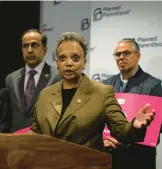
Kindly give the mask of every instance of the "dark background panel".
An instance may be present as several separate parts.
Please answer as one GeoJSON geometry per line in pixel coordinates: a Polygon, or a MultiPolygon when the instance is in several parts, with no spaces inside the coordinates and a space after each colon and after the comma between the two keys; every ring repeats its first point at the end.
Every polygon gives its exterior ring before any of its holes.
{"type": "Polygon", "coordinates": [[[5,81],[6,75],[20,68],[24,65],[24,63],[21,51],[21,36],[25,30],[33,28],[38,29],[39,29],[40,13],[40,2],[38,1],[0,1],[0,80],[0,89],[5,86],[5,81]]]}

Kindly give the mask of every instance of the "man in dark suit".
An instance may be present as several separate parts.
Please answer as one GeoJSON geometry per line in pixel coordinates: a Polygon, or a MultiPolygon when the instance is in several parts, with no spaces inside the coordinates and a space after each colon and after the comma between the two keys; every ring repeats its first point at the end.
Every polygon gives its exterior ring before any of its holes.
{"type": "MultiPolygon", "coordinates": [[[[147,95],[154,96],[162,96],[162,93],[161,80],[158,79],[143,71],[139,65],[139,60],[141,55],[140,52],[139,46],[135,40],[131,39],[127,38],[129,39],[123,39],[118,42],[113,55],[114,55],[117,65],[120,71],[120,73],[116,75],[112,76],[106,80],[103,81],[104,84],[111,85],[114,87],[116,93],[122,92],[127,93],[134,93],[147,95]]],[[[156,148],[140,145],[135,143],[128,146],[124,146],[122,145],[118,142],[112,139],[108,140],[104,141],[105,146],[112,147],[117,147],[112,151],[113,159],[113,169],[131,169],[155,169],[156,167],[156,148]]]]}
{"type": "Polygon", "coordinates": [[[33,117],[34,107],[39,94],[42,89],[46,87],[59,81],[60,79],[57,69],[48,65],[44,60],[44,57],[46,53],[47,49],[47,36],[43,34],[43,33],[39,31],[34,29],[30,29],[25,32],[22,36],[22,51],[24,60],[26,63],[25,67],[22,68],[14,72],[13,72],[6,77],[6,87],[9,89],[10,93],[10,105],[12,116],[11,128],[10,131],[13,132],[22,129],[26,127],[31,126],[33,117]]]}

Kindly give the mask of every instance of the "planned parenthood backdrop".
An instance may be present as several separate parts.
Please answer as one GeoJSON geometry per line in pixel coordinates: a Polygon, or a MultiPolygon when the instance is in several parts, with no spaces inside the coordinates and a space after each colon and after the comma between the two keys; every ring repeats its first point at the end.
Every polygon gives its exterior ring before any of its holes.
{"type": "MultiPolygon", "coordinates": [[[[55,67],[55,51],[56,41],[59,35],[64,32],[70,32],[72,31],[80,33],[85,36],[89,43],[89,52],[87,58],[87,63],[86,67],[85,72],[90,78],[100,81],[107,78],[111,75],[118,73],[118,70],[115,61],[113,57],[113,51],[117,41],[123,38],[134,38],[138,43],[141,49],[141,57],[140,64],[142,68],[146,71],[159,78],[162,79],[162,70],[161,72],[162,59],[162,2],[123,2],[121,1],[117,2],[115,1],[111,2],[107,1],[103,2],[83,1],[51,1],[47,2],[41,2],[41,13],[40,28],[48,37],[48,52],[46,58],[47,62],[55,67]]],[[[161,137],[161,142],[158,148],[157,165],[157,169],[161,169],[162,163],[161,158],[162,160],[162,135],[161,137]]]]}

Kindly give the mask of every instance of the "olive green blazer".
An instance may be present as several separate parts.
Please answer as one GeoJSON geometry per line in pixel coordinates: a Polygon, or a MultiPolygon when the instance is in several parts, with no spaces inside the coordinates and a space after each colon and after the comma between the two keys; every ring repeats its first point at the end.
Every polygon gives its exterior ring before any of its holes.
{"type": "Polygon", "coordinates": [[[48,135],[71,142],[82,145],[102,151],[104,148],[102,137],[102,134],[105,124],[110,128],[112,135],[120,141],[124,143],[130,143],[134,141],[143,141],[139,131],[133,128],[132,123],[128,123],[115,97],[114,91],[112,87],[108,85],[105,85],[99,82],[90,80],[84,73],[83,78],[69,106],[66,110],[64,114],[61,119],[62,101],[62,96],[61,91],[62,85],[62,81],[55,84],[42,90],[37,102],[32,126],[32,130],[37,133],[48,135]]]}

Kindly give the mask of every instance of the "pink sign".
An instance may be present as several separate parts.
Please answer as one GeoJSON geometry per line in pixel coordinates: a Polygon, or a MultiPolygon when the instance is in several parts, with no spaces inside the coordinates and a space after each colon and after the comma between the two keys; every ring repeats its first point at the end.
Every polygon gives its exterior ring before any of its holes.
{"type": "MultiPolygon", "coordinates": [[[[159,135],[162,122],[162,98],[160,97],[151,96],[145,95],[136,94],[124,93],[116,93],[116,97],[118,101],[118,102],[122,108],[123,111],[126,116],[128,121],[132,121],[136,114],[144,105],[148,103],[151,105],[147,112],[149,112],[153,109],[155,109],[155,115],[154,119],[151,124],[147,127],[147,129],[144,141],[142,142],[138,142],[138,144],[141,144],[153,147],[156,147],[157,145],[159,135]]],[[[112,137],[109,130],[106,125],[105,128],[103,132],[103,139],[105,139],[109,137],[112,137]]]]}
{"type": "Polygon", "coordinates": [[[30,130],[31,126],[17,131],[15,132],[13,133],[16,134],[24,134],[28,132],[30,130]]]}

